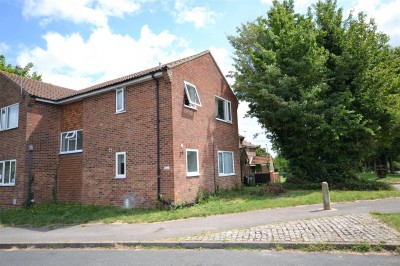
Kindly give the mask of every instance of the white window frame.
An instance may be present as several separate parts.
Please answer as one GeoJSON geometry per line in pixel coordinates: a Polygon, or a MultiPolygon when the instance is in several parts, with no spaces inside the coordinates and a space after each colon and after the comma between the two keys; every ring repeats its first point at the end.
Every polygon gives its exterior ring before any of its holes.
{"type": "Polygon", "coordinates": [[[235,171],[234,158],[234,153],[231,151],[218,151],[217,157],[218,159],[218,170],[219,176],[229,176],[236,175],[235,171]],[[222,168],[223,170],[221,174],[220,170],[220,165],[219,154],[222,154],[222,162],[224,162],[224,154],[225,154],[228,153],[232,154],[232,171],[234,172],[228,173],[224,173],[225,171],[223,163],[222,166],[222,168]]]}
{"type": "Polygon", "coordinates": [[[198,176],[200,175],[199,170],[199,150],[197,149],[186,149],[186,172],[188,177],[194,176],[198,176]],[[197,170],[196,172],[189,172],[188,161],[188,152],[196,152],[197,170]]]}
{"type": "Polygon", "coordinates": [[[185,106],[196,110],[197,106],[202,107],[200,97],[197,89],[195,85],[190,83],[186,81],[184,81],[185,94],[187,99],[188,99],[189,103],[189,105],[184,104],[186,105],[185,106]],[[191,99],[190,94],[188,88],[188,86],[194,87],[196,95],[199,103],[196,102],[191,99]]]}
{"type": "Polygon", "coordinates": [[[229,123],[232,123],[232,113],[231,102],[221,97],[217,96],[215,96],[216,100],[216,118],[217,120],[229,123]],[[223,102],[224,108],[224,118],[222,119],[217,117],[218,113],[218,105],[217,100],[221,100],[223,102]]]}
{"type": "Polygon", "coordinates": [[[126,112],[126,108],[125,93],[125,88],[118,88],[120,89],[116,89],[116,114],[122,113],[126,112]],[[121,93],[122,93],[122,108],[118,109],[118,94],[121,93]]]}
{"type": "Polygon", "coordinates": [[[115,178],[117,179],[121,179],[126,178],[126,152],[116,152],[115,155],[115,178]],[[118,161],[118,157],[119,155],[123,155],[124,165],[124,174],[119,174],[118,171],[118,166],[119,162],[118,161]]]}
{"type": "Polygon", "coordinates": [[[10,160],[0,161],[0,165],[2,165],[2,171],[0,172],[1,178],[0,182],[0,186],[15,186],[16,172],[16,160],[14,159],[12,160],[10,160]],[[8,162],[10,165],[10,172],[9,181],[8,183],[4,183],[5,179],[5,167],[8,162]],[[14,161],[14,179],[12,183],[11,181],[11,166],[14,161]]]}
{"type": "Polygon", "coordinates": [[[81,129],[79,130],[75,130],[63,132],[60,135],[60,154],[66,154],[82,152],[83,150],[83,130],[81,129]],[[69,141],[67,144],[67,151],[63,151],[63,135],[65,135],[64,139],[65,138],[67,140],[74,139],[75,141],[75,149],[70,151],[69,150],[69,141]],[[82,149],[77,150],[78,142],[78,132],[82,132],[81,139],[82,137],[82,149]]]}
{"type": "Polygon", "coordinates": [[[0,131],[8,130],[11,129],[18,128],[19,118],[19,103],[17,103],[1,108],[0,109],[0,131]],[[9,115],[10,114],[9,109],[15,106],[17,106],[16,125],[17,126],[11,127],[10,126],[10,119],[9,115]]]}

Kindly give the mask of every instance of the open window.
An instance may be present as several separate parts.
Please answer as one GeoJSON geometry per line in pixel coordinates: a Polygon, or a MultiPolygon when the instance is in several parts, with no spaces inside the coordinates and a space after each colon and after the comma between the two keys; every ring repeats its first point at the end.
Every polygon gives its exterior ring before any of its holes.
{"type": "Polygon", "coordinates": [[[196,86],[192,84],[185,81],[184,80],[185,94],[185,106],[190,107],[195,109],[197,106],[201,106],[200,98],[198,94],[198,92],[196,86]]]}
{"type": "Polygon", "coordinates": [[[216,96],[216,117],[217,119],[222,121],[231,123],[232,121],[232,115],[231,106],[231,102],[220,97],[216,96]]]}
{"type": "Polygon", "coordinates": [[[60,151],[62,154],[65,153],[71,153],[82,152],[83,140],[83,135],[82,130],[72,130],[74,131],[70,131],[61,133],[61,144],[60,151]]]}

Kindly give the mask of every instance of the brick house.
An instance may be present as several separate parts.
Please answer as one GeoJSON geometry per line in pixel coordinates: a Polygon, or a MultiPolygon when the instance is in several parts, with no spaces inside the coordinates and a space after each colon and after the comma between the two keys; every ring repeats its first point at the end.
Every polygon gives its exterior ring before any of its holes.
{"type": "Polygon", "coordinates": [[[28,186],[32,186],[35,202],[40,203],[51,202],[56,196],[59,201],[92,204],[145,208],[155,207],[160,200],[170,205],[194,201],[199,191],[214,191],[218,189],[230,189],[240,184],[237,111],[238,101],[209,51],[199,54],[77,91],[20,77],[0,70],[0,208],[21,206],[27,197],[28,186]]]}

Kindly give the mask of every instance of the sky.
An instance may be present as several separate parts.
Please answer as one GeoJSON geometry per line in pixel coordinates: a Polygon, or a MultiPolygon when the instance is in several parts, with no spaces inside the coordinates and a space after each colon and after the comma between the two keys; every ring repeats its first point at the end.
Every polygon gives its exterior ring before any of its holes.
{"type": "MultiPolygon", "coordinates": [[[[34,70],[41,74],[43,81],[73,89],[81,89],[100,82],[119,77],[198,53],[205,50],[210,50],[225,76],[234,69],[232,65],[233,50],[227,39],[227,35],[236,35],[236,27],[249,21],[253,21],[259,16],[265,16],[273,0],[114,0],[0,0],[0,54],[5,55],[7,62],[14,65],[19,64],[23,66],[32,61],[35,66],[34,70]]],[[[345,13],[363,11],[370,17],[375,18],[378,28],[390,36],[390,45],[400,46],[400,0],[338,0],[338,6],[343,8],[345,13]]],[[[246,140],[268,149],[271,154],[275,155],[264,131],[254,118],[243,118],[248,109],[247,103],[241,102],[238,109],[239,125],[239,133],[245,136],[246,140]]],[[[295,7],[297,11],[304,14],[308,8],[316,0],[295,0],[295,7]]]]}

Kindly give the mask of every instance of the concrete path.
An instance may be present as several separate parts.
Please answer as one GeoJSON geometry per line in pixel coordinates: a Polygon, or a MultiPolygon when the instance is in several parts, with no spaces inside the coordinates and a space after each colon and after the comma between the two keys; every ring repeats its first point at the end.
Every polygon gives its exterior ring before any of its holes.
{"type": "Polygon", "coordinates": [[[0,247],[6,247],[11,245],[22,244],[39,245],[37,244],[73,243],[80,245],[85,243],[94,245],[104,243],[109,243],[160,242],[166,239],[176,238],[198,234],[204,234],[214,232],[225,231],[240,228],[246,228],[269,225],[273,223],[306,219],[308,218],[327,217],[349,214],[376,212],[400,212],[400,198],[391,198],[387,199],[341,203],[332,203],[332,211],[322,211],[322,204],[284,208],[271,209],[233,214],[221,215],[158,223],[144,224],[91,224],[66,227],[52,229],[46,228],[34,228],[0,227],[0,247]]]}

